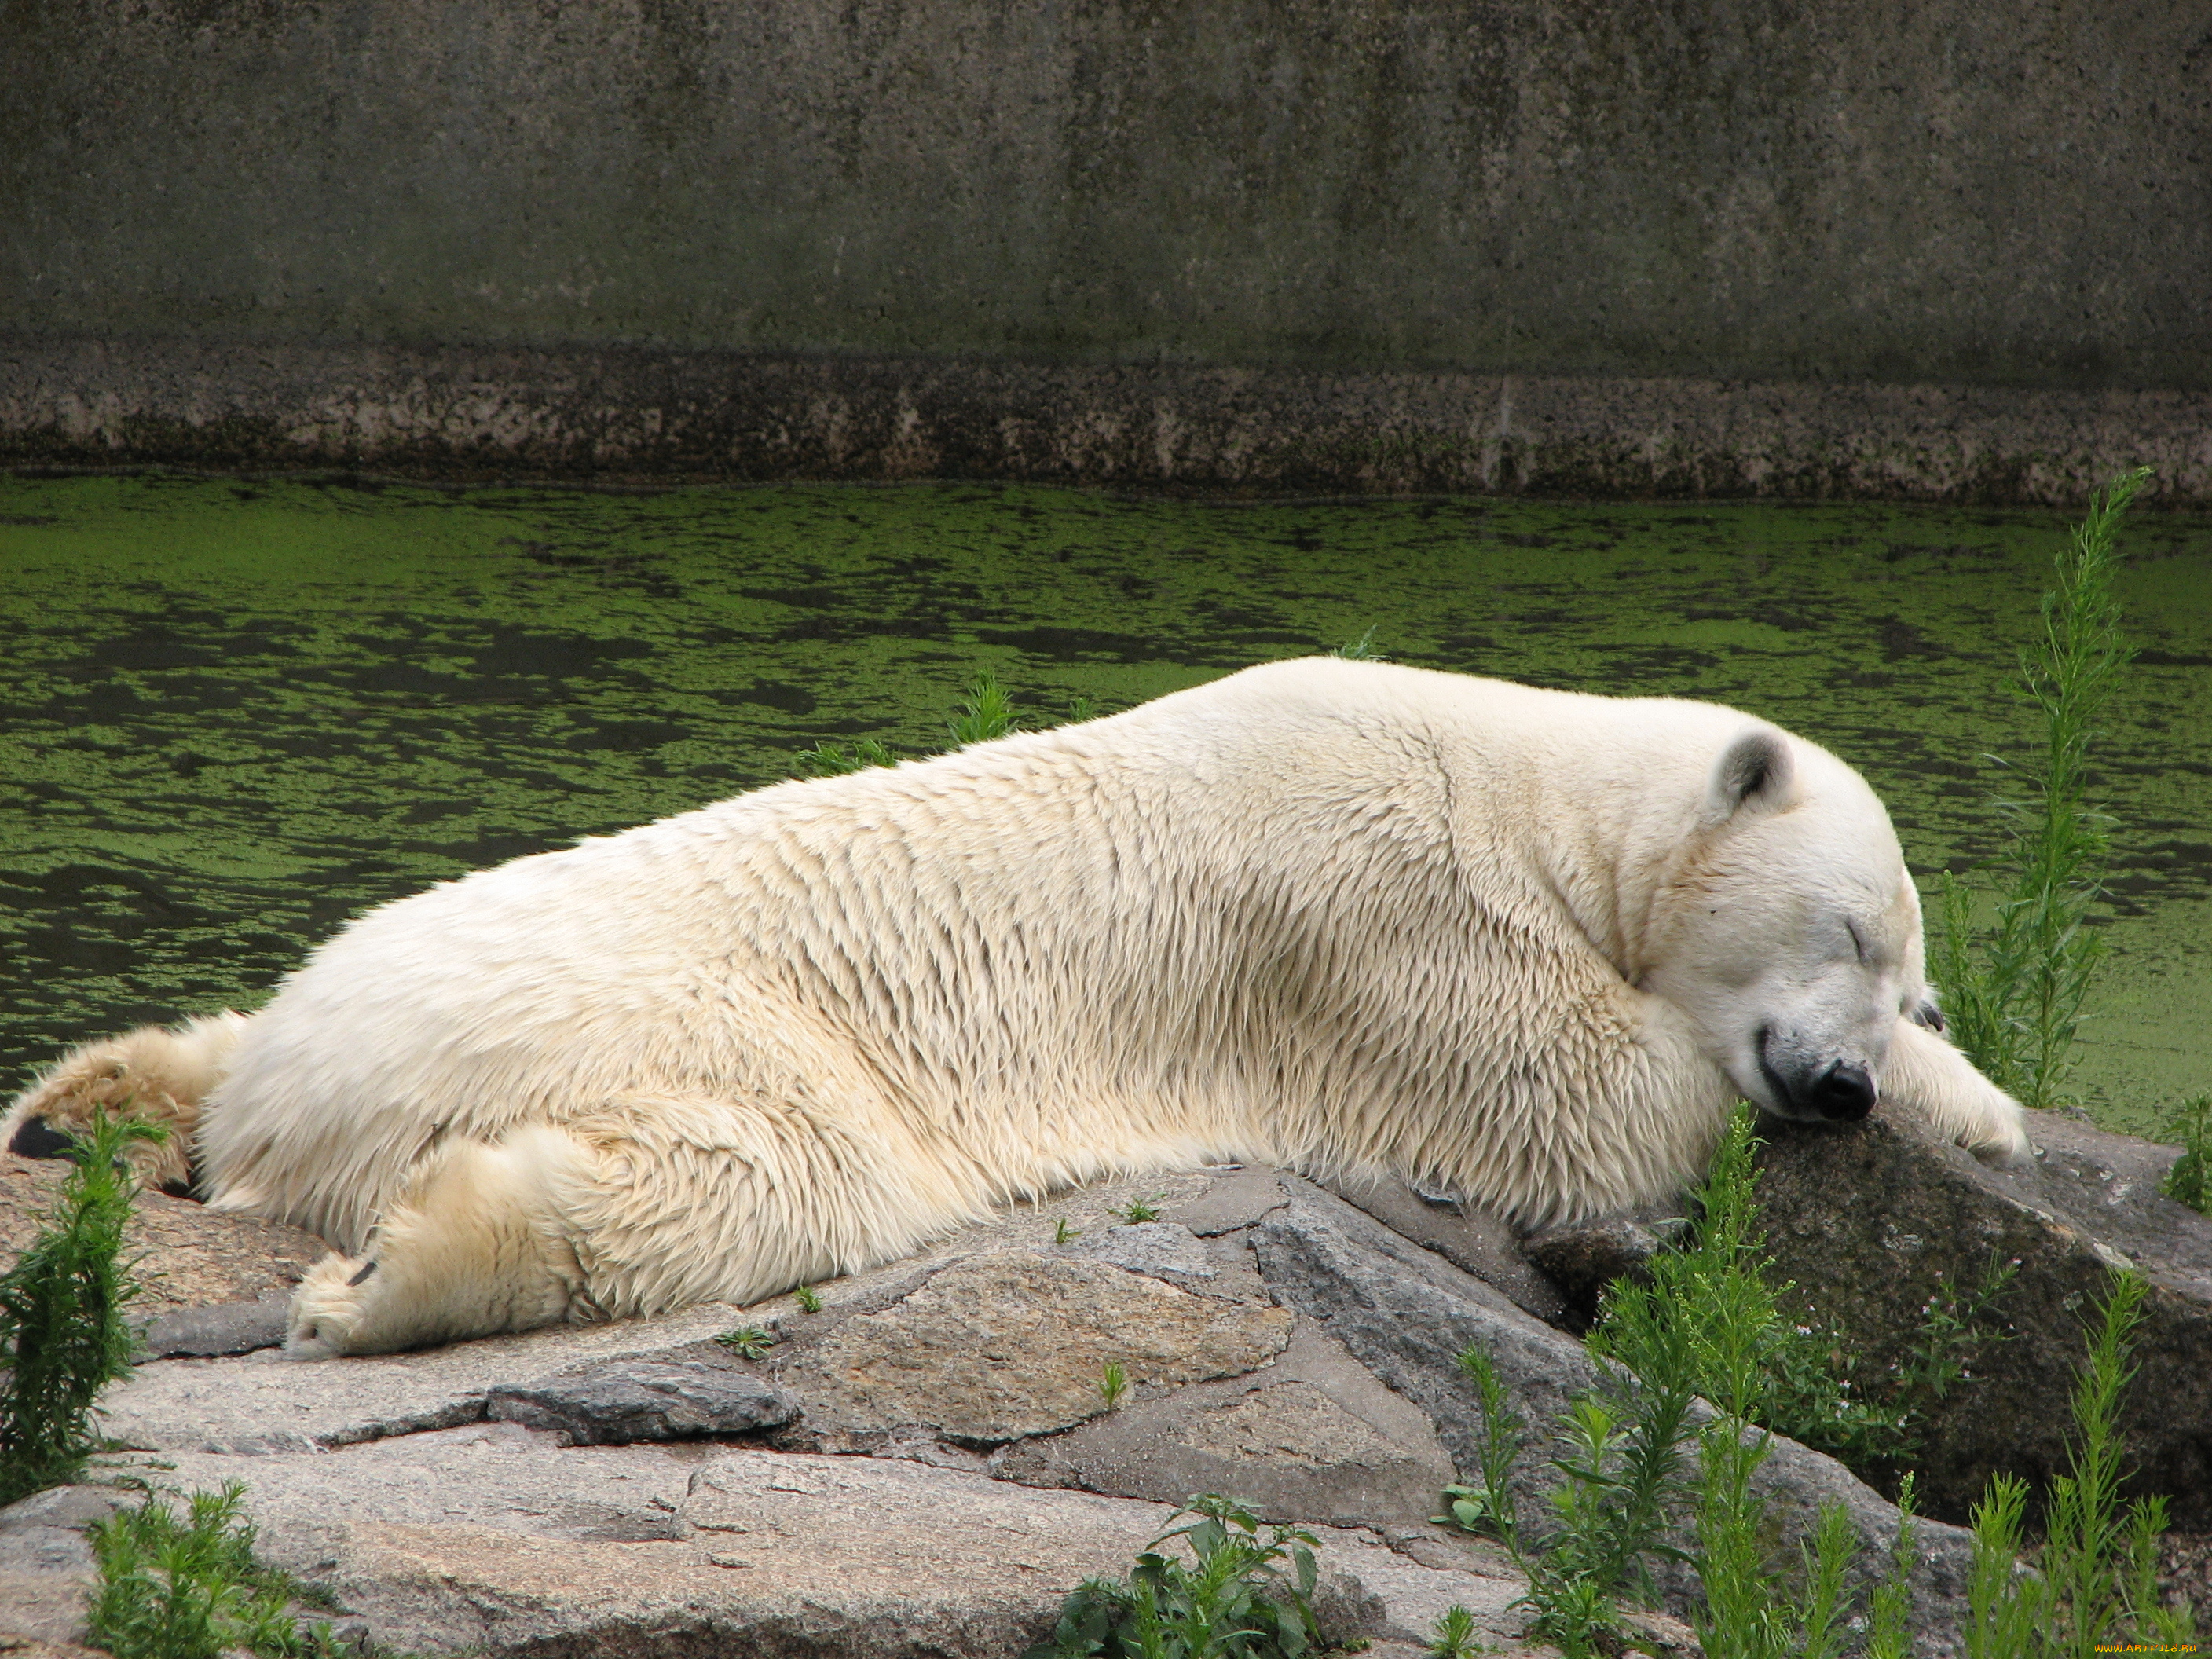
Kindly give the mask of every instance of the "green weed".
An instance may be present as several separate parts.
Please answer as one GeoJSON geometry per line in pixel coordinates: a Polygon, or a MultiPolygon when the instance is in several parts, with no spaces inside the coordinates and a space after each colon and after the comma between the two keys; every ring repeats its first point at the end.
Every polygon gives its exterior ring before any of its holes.
{"type": "Polygon", "coordinates": [[[1081,1230],[1073,1227],[1065,1217],[1055,1218],[1053,1243],[1057,1245],[1064,1245],[1081,1236],[1081,1230]]]}
{"type": "Polygon", "coordinates": [[[1125,1369],[1118,1361],[1108,1361],[1103,1367],[1098,1390],[1109,1410],[1116,1408],[1127,1394],[1129,1386],[1125,1369]]]}
{"type": "Polygon", "coordinates": [[[285,1659],[331,1650],[326,1629],[303,1634],[288,1612],[299,1588],[287,1576],[258,1564],[253,1554],[256,1529],[240,1516],[244,1486],[233,1481],[218,1492],[198,1492],[189,1497],[182,1516],[160,1495],[94,1523],[87,1531],[100,1575],[90,1596],[87,1623],[93,1642],[118,1659],[211,1659],[241,1650],[264,1659],[285,1659]]]}
{"type": "Polygon", "coordinates": [[[1625,1595],[1646,1605],[1655,1597],[1645,1559],[1686,1559],[1665,1539],[1679,1517],[1684,1455],[1693,1437],[1687,1420],[1693,1397],[1686,1387],[1632,1388],[1615,1372],[1620,1387],[1577,1396],[1557,1425],[1552,1467],[1561,1478],[1548,1495],[1552,1522],[1532,1534],[1519,1522],[1510,1486],[1511,1474],[1528,1447],[1526,1425],[1507,1407],[1505,1389],[1489,1353],[1472,1346],[1459,1356],[1459,1364],[1474,1385],[1483,1433],[1476,1486],[1446,1488],[1449,1514],[1438,1521],[1497,1538],[1510,1550],[1529,1579],[1530,1632],[1553,1641],[1570,1659],[1616,1648],[1623,1633],[1617,1607],[1625,1595]]]}
{"type": "Polygon", "coordinates": [[[1355,640],[1334,648],[1328,654],[1346,659],[1386,662],[1391,659],[1374,647],[1376,628],[1371,625],[1355,640]]]}
{"type": "Polygon", "coordinates": [[[802,751],[795,757],[796,777],[819,778],[842,775],[866,769],[896,765],[898,757],[883,743],[876,738],[859,738],[848,744],[828,739],[818,741],[812,750],[802,751]]]}
{"type": "Polygon", "coordinates": [[[799,1307],[804,1313],[813,1314],[820,1312],[823,1305],[823,1299],[818,1291],[811,1285],[801,1285],[795,1289],[793,1294],[799,1307]]]}
{"type": "Polygon", "coordinates": [[[2042,599],[2042,637],[2022,657],[2015,687],[2041,716],[2043,743],[2035,763],[2017,772],[2027,798],[2002,804],[2012,829],[1996,866],[1995,929],[1985,933],[1976,927],[1977,900],[1966,886],[1947,873],[1942,883],[1934,964],[1952,1039],[1987,1075],[2032,1108],[2064,1104],[2083,1001],[2105,947],[2101,935],[2087,926],[2090,911],[2103,892],[2110,821],[2087,801],[2087,754],[2112,690],[2134,651],[2122,638],[2112,582],[2120,560],[2114,542],[2119,522],[2152,470],[2142,467],[2093,493],[2087,514],[2056,560],[2056,585],[2042,599]]]}
{"type": "Polygon", "coordinates": [[[993,740],[1016,729],[1012,702],[990,670],[980,670],[969,685],[962,713],[947,724],[947,731],[954,748],[993,740]]]}
{"type": "Polygon", "coordinates": [[[2071,1404],[2075,1431],[2069,1448],[2069,1474],[2053,1479],[2045,1510],[2046,1540],[2039,1555],[2039,1576],[2018,1570],[2028,1492],[2023,1482],[1996,1475],[1972,1516],[1977,1552],[1969,1590],[1968,1659],[2084,1659],[2128,1642],[2167,1650],[2189,1650],[2196,1641],[2193,1617],[2186,1607],[2168,1607],[2159,1596],[2157,1547],[2167,1522],[2162,1496],[2119,1504],[2125,1449],[2118,1420],[2120,1398],[2134,1372],[2130,1356],[2149,1285],[2138,1273],[2118,1273],[2089,1331],[2085,1360],[2071,1404]]]}
{"type": "Polygon", "coordinates": [[[1157,1196],[1152,1200],[1136,1200],[1120,1208],[1109,1209],[1109,1212],[1119,1216],[1126,1224],[1136,1224],[1157,1221],[1159,1218],[1158,1200],[1157,1196]]]}
{"type": "Polygon", "coordinates": [[[2212,1215],[2212,1093],[2195,1097],[2174,1110],[2162,1127],[2162,1134],[2182,1147],[2182,1152],[2160,1185],[2163,1193],[2203,1214],[2212,1215]]]}
{"type": "Polygon", "coordinates": [[[781,1340],[771,1332],[757,1326],[744,1326],[719,1334],[714,1340],[744,1359],[758,1361],[781,1340]]]}
{"type": "Polygon", "coordinates": [[[1312,1534],[1278,1525],[1263,1531],[1257,1517],[1230,1499],[1209,1495],[1194,1498],[1176,1519],[1195,1517],[1160,1534],[1139,1557],[1126,1580],[1091,1580],[1066,1597],[1051,1637],[1030,1650],[1024,1659],[1303,1659],[1324,1646],[1310,1602],[1317,1577],[1312,1534]],[[1179,1539],[1189,1547],[1189,1563],[1162,1548],[1179,1539]]]}
{"type": "Polygon", "coordinates": [[[46,1226],[0,1279],[0,1347],[10,1366],[0,1388],[0,1504],[76,1478],[98,1444],[90,1427],[94,1403],[103,1387],[128,1375],[135,1340],[125,1316],[139,1288],[120,1255],[136,1188],[122,1155],[133,1140],[159,1141],[164,1131],[139,1121],[101,1115],[71,1150],[72,1163],[46,1226]]]}
{"type": "Polygon", "coordinates": [[[1426,1650],[1435,1659],[1475,1659],[1489,1649],[1476,1638],[1474,1616],[1463,1604],[1453,1604],[1434,1621],[1426,1650]]]}

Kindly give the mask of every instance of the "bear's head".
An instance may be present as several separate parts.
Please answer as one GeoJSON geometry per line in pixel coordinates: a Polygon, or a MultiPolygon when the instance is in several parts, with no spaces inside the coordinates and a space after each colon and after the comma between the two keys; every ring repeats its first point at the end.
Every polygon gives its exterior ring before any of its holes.
{"type": "Polygon", "coordinates": [[[1655,903],[1642,988],[1674,1003],[1695,1025],[1708,1052],[1746,1097],[1771,1114],[1803,1121],[1862,1119],[1875,1104],[1882,1066],[1900,1015],[1940,1030],[1942,1022],[1925,981],[1919,902],[1886,811],[1862,777],[1823,750],[1770,727],[1751,727],[1731,740],[1710,767],[1692,828],[1655,903]]]}

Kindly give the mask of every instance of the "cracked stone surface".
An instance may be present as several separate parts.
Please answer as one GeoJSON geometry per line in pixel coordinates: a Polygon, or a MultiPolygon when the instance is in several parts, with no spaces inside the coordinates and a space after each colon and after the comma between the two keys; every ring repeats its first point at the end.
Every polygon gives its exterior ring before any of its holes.
{"type": "Polygon", "coordinates": [[[1062,1435],[1023,1442],[993,1459],[991,1468],[1004,1479],[1176,1503],[1202,1491],[1231,1496],[1271,1520],[1422,1528],[1437,1510],[1441,1489],[1456,1480],[1453,1462],[1424,1412],[1378,1382],[1334,1340],[1308,1325],[1269,1365],[1243,1376],[1199,1384],[1098,1417],[1062,1435]]]}
{"type": "Polygon", "coordinates": [[[1100,1385],[1105,1364],[1119,1364],[1133,1389],[1164,1389],[1250,1371],[1281,1351],[1289,1336],[1291,1317],[1279,1308],[1198,1296],[1143,1273],[1069,1254],[1000,1254],[953,1264],[890,1307],[854,1316],[812,1344],[776,1358],[779,1379],[806,1401],[809,1425],[819,1434],[927,1425],[957,1444],[994,1444],[1071,1427],[1107,1409],[1100,1385]]]}
{"type": "Polygon", "coordinates": [[[105,1432],[127,1447],[149,1451],[227,1451],[246,1455],[331,1447],[465,1425],[483,1419],[490,1389],[614,1359],[657,1358],[728,1329],[739,1322],[737,1310],[706,1304],[662,1318],[595,1326],[556,1328],[410,1353],[301,1363],[270,1351],[228,1358],[173,1359],[146,1366],[101,1399],[105,1432]]]}
{"type": "MultiPolygon", "coordinates": [[[[1006,1659],[1045,1632],[1067,1589],[1092,1574],[1117,1573],[1165,1527],[1171,1510],[1158,1504],[1034,1488],[909,1462],[690,1445],[556,1449],[550,1437],[512,1425],[488,1424],[316,1454],[282,1454],[256,1460],[247,1502],[266,1559],[338,1595],[374,1641],[403,1651],[557,1659],[651,1655],[823,1654],[860,1659],[1006,1659]]],[[[1520,1583],[1414,1563],[1363,1532],[1325,1533],[1320,1559],[1340,1639],[1418,1640],[1448,1605],[1468,1605],[1492,1643],[1510,1639],[1522,1618],[1507,1608],[1520,1583]]],[[[213,1485],[237,1469],[236,1457],[186,1453],[169,1477],[184,1487],[213,1485]]]]}
{"type": "Polygon", "coordinates": [[[1203,1289],[1219,1275],[1203,1243],[1189,1228],[1171,1222],[1152,1222],[1122,1225],[1085,1235],[1073,1243],[1070,1253],[1157,1278],[1185,1289],[1203,1289]]]}

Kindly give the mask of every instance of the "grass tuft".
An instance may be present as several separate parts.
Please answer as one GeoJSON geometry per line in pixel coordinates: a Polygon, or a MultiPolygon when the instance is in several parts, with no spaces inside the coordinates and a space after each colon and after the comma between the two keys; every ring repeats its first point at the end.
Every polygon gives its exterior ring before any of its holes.
{"type": "Polygon", "coordinates": [[[90,1426],[94,1404],[101,1389],[128,1376],[136,1340],[125,1316],[139,1287],[120,1254],[137,1187],[123,1158],[131,1141],[161,1139],[165,1131],[136,1120],[100,1115],[70,1152],[72,1163],[46,1228],[0,1279],[0,1347],[10,1367],[0,1389],[0,1504],[75,1479],[98,1443],[90,1426]]]}
{"type": "Polygon", "coordinates": [[[1391,659],[1375,647],[1376,628],[1370,624],[1357,639],[1333,649],[1328,654],[1340,659],[1367,661],[1386,662],[1391,659]]]}
{"type": "Polygon", "coordinates": [[[796,776],[803,778],[823,778],[843,775],[866,769],[894,766],[898,763],[896,755],[878,739],[858,738],[848,745],[832,740],[821,740],[811,750],[802,751],[795,757],[796,776]]]}
{"type": "Polygon", "coordinates": [[[1097,1390],[1109,1410],[1116,1408],[1127,1392],[1129,1385],[1125,1368],[1119,1361],[1107,1361],[1103,1368],[1097,1390]]]}
{"type": "Polygon", "coordinates": [[[993,673],[988,669],[979,671],[969,687],[962,713],[947,724],[947,731],[955,749],[988,741],[1006,735],[1016,728],[1012,702],[993,673]]]}
{"type": "Polygon", "coordinates": [[[811,1285],[801,1285],[796,1287],[793,1294],[800,1310],[809,1315],[821,1312],[824,1302],[818,1291],[811,1285]]]}

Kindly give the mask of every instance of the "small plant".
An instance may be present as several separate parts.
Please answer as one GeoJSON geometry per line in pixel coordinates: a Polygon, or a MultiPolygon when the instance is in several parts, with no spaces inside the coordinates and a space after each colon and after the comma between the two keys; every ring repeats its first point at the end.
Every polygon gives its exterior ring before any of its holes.
{"type": "Polygon", "coordinates": [[[812,1285],[802,1285],[794,1289],[793,1297],[800,1310],[809,1315],[819,1313],[823,1306],[823,1297],[812,1285]]]}
{"type": "Polygon", "coordinates": [[[2123,1511],[2118,1499],[2125,1446],[2118,1423],[2119,1399],[2134,1371],[2129,1357],[2150,1285],[2139,1273],[2118,1273],[2090,1334],[2086,1361],[2072,1403],[2077,1437],[2069,1446],[2069,1474],[2053,1479],[2045,1516],[2047,1540],[2039,1562],[2051,1589],[2066,1651],[2085,1653],[2109,1635],[2127,1633],[2157,1640],[2165,1610],[2154,1593],[2156,1538],[2166,1529],[2164,1498],[2136,1501],[2123,1511]],[[2143,1600],[2130,1565],[2142,1554],[2150,1559],[2151,1595],[2143,1600]]]}
{"type": "Polygon", "coordinates": [[[1436,1659],[1477,1659],[1488,1647],[1476,1638],[1474,1616],[1464,1605],[1455,1603],[1435,1620],[1426,1651],[1436,1659]]]}
{"type": "Polygon", "coordinates": [[[1159,1218],[1158,1199],[1157,1194],[1153,1199],[1132,1200],[1128,1205],[1117,1209],[1109,1209],[1109,1213],[1120,1216],[1125,1224],[1131,1224],[1155,1222],[1159,1218]]]}
{"type": "Polygon", "coordinates": [[[848,745],[828,739],[818,741],[812,750],[802,751],[795,757],[796,776],[805,778],[823,778],[847,775],[866,769],[896,765],[898,757],[884,744],[875,738],[857,738],[848,745]]]}
{"type": "Polygon", "coordinates": [[[1370,625],[1355,640],[1334,648],[1329,654],[1344,659],[1385,662],[1390,659],[1374,647],[1376,628],[1370,625]]]}
{"type": "Polygon", "coordinates": [[[1081,1231],[1072,1226],[1066,1217],[1055,1218],[1053,1242],[1055,1245],[1064,1245],[1081,1236],[1081,1231]]]}
{"type": "Polygon", "coordinates": [[[2088,1334],[2087,1355],[2071,1405],[2076,1431],[2069,1448],[2069,1474],[2053,1479],[2045,1507],[2046,1542],[2039,1553],[2039,1575],[2017,1570],[2028,1492],[2022,1482],[1996,1475],[1972,1515],[1976,1555],[1969,1587],[1968,1659],[2082,1659],[2130,1642],[2157,1650],[2189,1650],[2195,1641],[2194,1618],[2187,1607],[2164,1605],[2158,1590],[2158,1544],[2167,1521],[2162,1496],[2119,1505],[2124,1448],[2118,1421],[2119,1399],[2133,1373],[2129,1357],[2149,1285],[2139,1274],[2118,1272],[2088,1334]]]}
{"type": "Polygon", "coordinates": [[[2182,1146],[2182,1156],[2174,1163],[2160,1187],[2167,1195],[2203,1214],[2212,1215],[2212,1094],[2199,1095],[2178,1108],[2163,1126],[2162,1133],[2182,1146]]]}
{"type": "Polygon", "coordinates": [[[714,1340],[744,1359],[758,1361],[781,1340],[774,1334],[758,1326],[743,1326],[719,1334],[714,1340]]]}
{"type": "Polygon", "coordinates": [[[1526,1424],[1510,1408],[1506,1389],[1490,1354],[1473,1346],[1458,1355],[1458,1365],[1474,1384],[1483,1436],[1477,1486],[1445,1488],[1449,1515],[1435,1517],[1438,1524],[1454,1525],[1472,1534],[1495,1538],[1521,1554],[1517,1515],[1510,1485],[1511,1474],[1527,1448],[1526,1424]]]}
{"type": "Polygon", "coordinates": [[[979,671],[970,684],[962,713],[947,724],[953,748],[993,740],[1015,729],[1012,702],[990,670],[979,671]]]}
{"type": "Polygon", "coordinates": [[[1082,723],[1099,717],[1103,710],[1097,701],[1087,695],[1078,695],[1069,701],[1063,723],[1071,724],[1082,723]]]}
{"type": "Polygon", "coordinates": [[[1230,1499],[1210,1495],[1194,1498],[1175,1518],[1196,1517],[1159,1535],[1139,1557],[1126,1580],[1090,1580],[1066,1598],[1051,1638],[1028,1650],[1025,1659],[1304,1659],[1324,1648],[1311,1603],[1317,1576],[1312,1534],[1283,1526],[1263,1528],[1257,1517],[1230,1499]],[[1189,1548],[1189,1564],[1162,1547],[1179,1539],[1189,1548]]]}
{"type": "Polygon", "coordinates": [[[1119,1361],[1107,1361],[1103,1368],[1098,1390],[1106,1406],[1109,1410],[1116,1408],[1127,1392],[1129,1386],[1125,1369],[1119,1361]]]}
{"type": "Polygon", "coordinates": [[[1623,1378],[1610,1401],[1589,1393],[1574,1399],[1558,1426],[1559,1453],[1551,1465],[1564,1478],[1548,1496],[1556,1524],[1533,1538],[1519,1523],[1510,1485],[1512,1471],[1528,1446],[1525,1425],[1506,1406],[1506,1391],[1490,1355],[1472,1346],[1460,1355],[1459,1364],[1474,1384],[1483,1431],[1478,1485],[1446,1488],[1449,1515],[1437,1520],[1497,1538],[1512,1552],[1529,1579],[1530,1632],[1553,1642],[1571,1659],[1617,1647],[1623,1633],[1616,1603],[1624,1594],[1646,1602],[1654,1598],[1644,1558],[1686,1559],[1664,1540],[1680,1504],[1683,1456],[1693,1435],[1687,1424],[1692,1396],[1686,1387],[1630,1389],[1623,1378]]]}
{"type": "Polygon", "coordinates": [[[1973,895],[1948,874],[1943,879],[1935,965],[1952,1039],[1991,1079],[2034,1109],[2064,1104],[2073,1048],[2088,985],[2105,949],[2101,935],[2087,925],[2090,910],[2103,893],[2110,821],[2087,801],[2087,753],[2109,696],[2133,652],[2122,637],[2112,587],[2117,526],[2152,470],[2142,467],[2093,493],[2087,516],[2056,560],[2056,586],[2042,599],[2042,638],[2021,659],[2015,687],[2042,716],[2043,743],[2035,765],[2021,772],[2028,799],[2004,804],[2013,830],[1998,864],[1994,932],[1978,937],[1973,895]]]}
{"type": "Polygon", "coordinates": [[[73,1162],[46,1227],[0,1280],[0,1353],[6,1354],[9,1368],[0,1387],[0,1504],[73,1479],[98,1445],[89,1426],[94,1402],[102,1388],[129,1375],[135,1340],[125,1316],[138,1288],[120,1254],[136,1188],[122,1155],[133,1140],[160,1140],[163,1130],[136,1120],[100,1115],[70,1153],[73,1162]]]}
{"type": "Polygon", "coordinates": [[[93,1642],[118,1659],[211,1659],[243,1650],[262,1659],[281,1659],[330,1650],[327,1628],[303,1635],[288,1611],[298,1589],[289,1577],[262,1565],[253,1556],[256,1529],[240,1516],[244,1486],[233,1481],[218,1492],[197,1492],[186,1501],[182,1516],[160,1495],[92,1525],[87,1531],[100,1575],[90,1594],[87,1623],[93,1642]]]}

